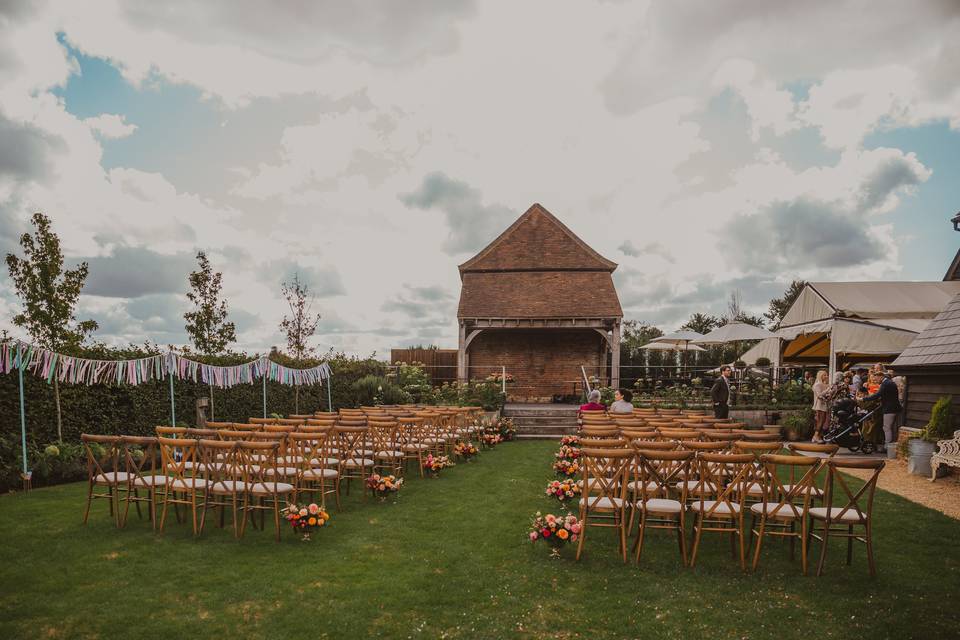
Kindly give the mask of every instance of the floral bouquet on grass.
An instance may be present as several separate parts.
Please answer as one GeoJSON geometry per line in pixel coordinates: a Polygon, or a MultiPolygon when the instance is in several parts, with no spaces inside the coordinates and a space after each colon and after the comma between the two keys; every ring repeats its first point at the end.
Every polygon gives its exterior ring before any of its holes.
{"type": "Polygon", "coordinates": [[[503,441],[499,433],[491,433],[489,432],[482,435],[482,441],[487,447],[492,448],[503,441]]]}
{"type": "Polygon", "coordinates": [[[516,429],[511,418],[501,418],[497,424],[498,431],[502,441],[512,441],[515,437],[516,433],[516,429]]]}
{"type": "Polygon", "coordinates": [[[576,516],[570,514],[563,516],[557,516],[553,514],[543,515],[538,511],[531,523],[528,535],[531,542],[535,544],[539,539],[546,543],[552,548],[551,557],[560,558],[559,548],[568,543],[576,542],[581,532],[581,525],[576,516]]]}
{"type": "Polygon", "coordinates": [[[404,482],[403,478],[397,479],[394,475],[382,476],[378,474],[373,474],[365,480],[366,487],[383,502],[390,494],[399,492],[404,482]]]}
{"type": "Polygon", "coordinates": [[[450,460],[448,456],[436,456],[429,454],[423,461],[423,470],[431,477],[438,477],[442,469],[455,466],[455,463],[450,460]]]}
{"type": "Polygon", "coordinates": [[[568,435],[562,437],[560,443],[562,447],[567,447],[580,448],[580,437],[576,435],[568,435]]]}
{"type": "Polygon", "coordinates": [[[581,454],[580,449],[572,446],[562,445],[555,454],[555,458],[559,460],[569,460],[574,461],[578,460],[581,454]]]}
{"type": "Polygon", "coordinates": [[[557,474],[563,478],[571,478],[577,475],[579,471],[579,464],[577,460],[559,459],[552,465],[557,474]]]}
{"type": "Polygon", "coordinates": [[[469,442],[458,442],[454,447],[454,453],[468,462],[478,455],[479,451],[475,445],[469,442]]]}
{"type": "Polygon", "coordinates": [[[289,504],[285,510],[284,517],[292,526],[295,531],[303,534],[303,540],[308,542],[311,538],[311,533],[321,527],[325,526],[330,517],[323,507],[313,503],[299,508],[296,504],[289,504]]]}
{"type": "Polygon", "coordinates": [[[566,507],[567,501],[577,497],[581,495],[581,489],[579,485],[571,479],[566,479],[561,481],[556,480],[548,483],[545,493],[548,497],[552,497],[558,499],[562,506],[566,507]]]}

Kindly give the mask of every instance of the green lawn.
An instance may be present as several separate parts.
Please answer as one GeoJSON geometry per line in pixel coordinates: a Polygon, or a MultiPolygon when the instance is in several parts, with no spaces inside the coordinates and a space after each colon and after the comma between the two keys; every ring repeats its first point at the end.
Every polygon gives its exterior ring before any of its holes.
{"type": "Polygon", "coordinates": [[[95,502],[89,525],[81,526],[84,484],[71,484],[0,499],[0,638],[249,638],[581,638],[929,638],[958,636],[955,602],[960,595],[960,527],[956,521],[890,494],[878,493],[875,531],[878,578],[869,579],[862,545],[857,545],[853,566],[844,565],[844,542],[832,549],[824,577],[802,577],[783,543],[766,545],[758,572],[743,574],[731,557],[727,539],[705,537],[696,569],[681,568],[674,538],[661,531],[649,536],[641,566],[620,563],[612,532],[591,530],[582,561],[576,564],[570,547],[562,560],[549,560],[547,547],[531,545],[525,535],[530,515],[553,506],[541,493],[548,479],[555,442],[510,443],[480,455],[481,461],[447,470],[439,480],[411,480],[395,503],[380,504],[353,493],[313,542],[304,543],[285,528],[282,544],[274,543],[272,533],[253,530],[240,542],[215,527],[194,541],[188,526],[172,524],[161,538],[133,515],[127,529],[117,531],[107,518],[105,501],[95,502]]]}

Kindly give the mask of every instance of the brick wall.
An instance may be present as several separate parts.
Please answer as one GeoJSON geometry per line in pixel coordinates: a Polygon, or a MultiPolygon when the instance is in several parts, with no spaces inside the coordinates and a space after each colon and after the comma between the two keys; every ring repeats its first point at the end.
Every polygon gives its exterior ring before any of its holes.
{"type": "Polygon", "coordinates": [[[505,366],[516,382],[508,385],[508,400],[520,402],[549,402],[554,394],[574,394],[574,382],[581,378],[580,365],[585,365],[589,375],[598,371],[601,360],[602,337],[593,330],[485,330],[472,341],[469,350],[469,378],[482,378],[505,366]]]}

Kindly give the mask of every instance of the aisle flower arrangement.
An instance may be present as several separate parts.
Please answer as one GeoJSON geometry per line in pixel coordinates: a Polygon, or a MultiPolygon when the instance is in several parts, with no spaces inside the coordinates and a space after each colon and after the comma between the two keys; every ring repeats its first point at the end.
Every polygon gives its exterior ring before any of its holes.
{"type": "Polygon", "coordinates": [[[553,467],[557,474],[563,478],[570,478],[576,476],[580,469],[579,464],[576,460],[560,459],[553,464],[553,467]]]}
{"type": "Polygon", "coordinates": [[[308,542],[311,538],[311,533],[318,529],[326,524],[330,517],[323,507],[313,503],[299,508],[296,504],[289,504],[285,511],[284,518],[290,523],[294,530],[303,535],[302,539],[308,542]]]}
{"type": "Polygon", "coordinates": [[[513,441],[516,435],[516,429],[511,418],[504,417],[499,420],[497,424],[498,431],[502,441],[513,441]]]}
{"type": "Polygon", "coordinates": [[[422,466],[425,473],[429,476],[434,478],[438,477],[441,471],[445,468],[455,466],[455,463],[450,460],[448,456],[434,456],[433,454],[429,454],[424,460],[422,466]]]}
{"type": "Polygon", "coordinates": [[[545,493],[548,497],[556,498],[565,509],[568,501],[581,495],[581,489],[579,485],[571,479],[567,479],[561,481],[555,480],[548,483],[545,493]]]}
{"type": "Polygon", "coordinates": [[[560,441],[561,447],[569,447],[580,448],[580,437],[576,435],[567,435],[562,437],[560,441]]]}
{"type": "Polygon", "coordinates": [[[555,458],[559,460],[569,460],[574,461],[579,459],[581,455],[580,448],[564,445],[555,453],[555,458]]]}
{"type": "Polygon", "coordinates": [[[454,454],[468,462],[470,461],[479,454],[479,450],[473,443],[467,442],[458,442],[454,447],[454,454]]]}
{"type": "Polygon", "coordinates": [[[564,545],[578,540],[581,530],[581,525],[576,516],[570,514],[558,516],[551,514],[543,515],[538,511],[531,523],[528,536],[532,544],[542,540],[552,548],[551,557],[560,557],[559,549],[564,545]]]}
{"type": "Polygon", "coordinates": [[[381,501],[385,501],[389,495],[399,492],[404,482],[403,478],[398,479],[394,475],[382,476],[379,474],[373,474],[365,480],[366,487],[381,501]]]}
{"type": "Polygon", "coordinates": [[[485,433],[482,437],[483,444],[490,448],[494,447],[502,441],[502,439],[499,433],[485,433]]]}

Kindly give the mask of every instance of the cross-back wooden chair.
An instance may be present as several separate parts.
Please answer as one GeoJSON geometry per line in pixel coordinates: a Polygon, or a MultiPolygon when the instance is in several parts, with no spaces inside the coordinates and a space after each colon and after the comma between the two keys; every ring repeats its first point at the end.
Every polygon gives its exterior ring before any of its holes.
{"type": "Polygon", "coordinates": [[[120,460],[121,440],[120,436],[81,434],[81,440],[86,454],[88,477],[88,484],[86,505],[83,517],[83,525],[87,522],[92,501],[96,499],[108,499],[109,513],[116,527],[121,526],[119,503],[119,495],[121,491],[126,491],[128,486],[128,474],[124,471],[120,471],[120,460]],[[104,488],[106,492],[98,492],[97,488],[104,488]]]}
{"type": "Polygon", "coordinates": [[[760,457],[763,468],[763,480],[766,490],[764,500],[751,506],[751,535],[756,538],[752,567],[755,571],[759,562],[764,536],[785,537],[790,539],[790,558],[794,557],[796,540],[801,542],[801,572],[806,575],[808,563],[808,547],[807,522],[814,484],[820,461],[815,458],[791,455],[765,454],[760,457]],[[789,468],[790,478],[795,478],[799,469],[802,476],[787,487],[781,480],[784,468],[789,468]]]}
{"type": "Polygon", "coordinates": [[[128,486],[126,496],[126,502],[121,526],[126,525],[131,501],[135,505],[138,517],[142,517],[139,503],[146,503],[152,528],[156,530],[156,502],[158,489],[164,485],[168,477],[158,466],[158,449],[156,437],[130,436],[121,436],[128,486]],[[139,495],[141,490],[146,491],[146,496],[139,495]]]}
{"type": "Polygon", "coordinates": [[[169,438],[186,437],[187,427],[163,426],[156,426],[155,429],[157,436],[167,437],[169,438]]]}
{"type": "Polygon", "coordinates": [[[729,448],[735,442],[741,440],[740,436],[726,431],[709,428],[699,430],[700,433],[703,440],[715,442],[725,442],[729,448]]]}
{"type": "Polygon", "coordinates": [[[370,432],[373,452],[373,459],[375,463],[374,470],[386,475],[402,476],[404,468],[403,462],[404,456],[400,442],[399,426],[396,420],[377,419],[370,422],[370,432]]]}
{"type": "MultiPolygon", "coordinates": [[[[801,455],[812,454],[816,457],[821,458],[833,458],[839,450],[839,446],[835,444],[823,443],[805,443],[798,442],[794,443],[788,443],[787,448],[792,455],[801,455]]],[[[823,464],[819,468],[819,472],[814,480],[814,484],[811,493],[812,503],[818,501],[822,502],[824,496],[825,470],[827,465],[823,464]]],[[[791,485],[796,479],[793,474],[792,466],[790,480],[783,486],[784,490],[789,490],[791,485]]]]}
{"type": "Polygon", "coordinates": [[[707,491],[700,492],[696,500],[691,501],[690,508],[696,514],[693,528],[694,541],[690,562],[691,567],[695,565],[701,539],[704,531],[730,535],[732,554],[736,557],[739,542],[739,557],[741,569],[746,570],[744,528],[744,498],[746,485],[756,481],[757,472],[754,455],[748,453],[740,454],[701,452],[696,457],[698,478],[705,482],[703,486],[716,488],[712,494],[707,491]]]}
{"type": "Polygon", "coordinates": [[[424,418],[414,415],[398,417],[400,449],[403,453],[403,462],[405,467],[409,462],[415,461],[421,477],[423,477],[423,455],[431,446],[424,442],[423,427],[424,418]]]}
{"type": "Polygon", "coordinates": [[[205,424],[205,428],[213,429],[217,430],[224,429],[233,429],[233,422],[221,422],[207,421],[205,424]]]}
{"type": "MultiPolygon", "coordinates": [[[[353,426],[341,425],[336,427],[337,445],[339,452],[340,466],[339,470],[341,482],[346,479],[347,485],[346,491],[349,496],[350,481],[356,479],[362,483],[374,468],[374,460],[366,454],[368,450],[366,446],[369,430],[367,426],[353,426]]],[[[361,491],[364,500],[366,496],[366,491],[361,491]]]]}
{"type": "Polygon", "coordinates": [[[697,430],[689,429],[676,429],[658,428],[658,435],[661,440],[675,440],[679,441],[686,440],[694,440],[699,439],[700,435],[697,430]]]}
{"type": "Polygon", "coordinates": [[[639,510],[640,518],[637,536],[634,545],[636,562],[639,562],[647,529],[664,529],[676,532],[683,566],[687,565],[687,558],[685,534],[685,517],[687,492],[685,483],[677,481],[689,476],[689,465],[695,453],[689,450],[659,450],[640,447],[637,451],[634,475],[635,481],[640,490],[631,502],[630,526],[631,530],[635,512],[639,510]],[[679,500],[670,498],[670,490],[679,484],[679,500]]]}
{"type": "Polygon", "coordinates": [[[248,423],[261,426],[269,424],[277,424],[277,418],[264,418],[252,417],[248,419],[248,423]]]}
{"type": "Polygon", "coordinates": [[[243,480],[237,480],[242,474],[237,454],[238,441],[200,439],[198,443],[198,457],[207,481],[200,519],[199,533],[203,533],[207,512],[212,508],[219,511],[219,527],[223,529],[225,522],[225,512],[229,508],[232,515],[232,528],[234,537],[239,538],[238,516],[247,488],[243,480]]]}
{"type": "Polygon", "coordinates": [[[299,472],[296,478],[293,500],[296,504],[302,494],[310,494],[314,501],[318,500],[314,497],[319,493],[319,502],[324,505],[327,494],[333,493],[338,510],[340,508],[339,489],[340,482],[339,459],[331,457],[329,450],[335,431],[332,426],[322,428],[314,428],[309,432],[300,432],[290,435],[291,446],[300,459],[299,472]]]}
{"type": "Polygon", "coordinates": [[[782,450],[782,444],[779,440],[772,442],[764,442],[742,439],[741,433],[741,439],[733,442],[731,446],[733,453],[739,453],[750,454],[754,456],[755,480],[745,485],[743,489],[745,493],[745,502],[750,504],[763,501],[766,496],[766,487],[763,482],[763,465],[761,461],[761,456],[769,454],[779,454],[782,450]]]}
{"type": "Polygon", "coordinates": [[[264,425],[260,424],[244,423],[233,423],[232,428],[235,431],[245,431],[254,432],[263,430],[264,425]]]}
{"type": "Polygon", "coordinates": [[[213,428],[186,428],[184,434],[187,437],[198,439],[205,438],[217,438],[218,430],[213,428]]]}
{"type": "Polygon", "coordinates": [[[261,517],[260,529],[264,529],[264,520],[266,511],[272,511],[276,534],[276,540],[280,542],[280,501],[282,497],[285,502],[294,491],[294,485],[286,482],[280,482],[277,475],[270,475],[269,470],[276,467],[281,445],[276,441],[241,441],[236,443],[239,463],[243,471],[243,481],[246,489],[239,535],[243,536],[248,518],[256,528],[256,512],[260,511],[261,517]]]}
{"type": "Polygon", "coordinates": [[[598,439],[603,438],[616,439],[620,438],[620,429],[613,425],[596,426],[590,425],[584,425],[579,432],[580,437],[598,439]]]}
{"type": "Polygon", "coordinates": [[[612,527],[617,529],[620,550],[624,563],[627,559],[626,536],[627,520],[625,516],[626,500],[626,487],[634,456],[634,450],[627,448],[594,448],[581,446],[581,460],[583,476],[583,491],[579,502],[581,531],[575,559],[579,560],[582,553],[585,538],[589,527],[612,527]]]}
{"type": "Polygon", "coordinates": [[[876,571],[873,553],[872,529],[873,525],[873,501],[879,475],[885,465],[884,460],[872,459],[843,460],[836,457],[825,460],[827,471],[824,506],[810,508],[811,523],[810,534],[821,542],[821,551],[817,569],[817,577],[822,574],[827,552],[829,537],[847,538],[847,565],[851,564],[854,540],[866,545],[868,565],[871,577],[875,577],[876,571]],[[857,491],[853,491],[842,473],[842,469],[864,469],[874,471],[857,491]],[[820,535],[816,535],[814,527],[818,522],[822,524],[820,535]],[[863,529],[859,533],[856,529],[863,529]]]}
{"type": "Polygon", "coordinates": [[[160,520],[159,532],[163,533],[169,506],[173,503],[176,515],[179,521],[179,505],[187,506],[191,509],[193,535],[198,535],[197,507],[202,507],[207,481],[193,473],[200,466],[197,456],[198,440],[190,438],[173,438],[157,437],[163,467],[169,477],[163,487],[163,507],[160,520]]]}

